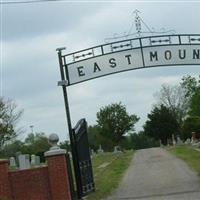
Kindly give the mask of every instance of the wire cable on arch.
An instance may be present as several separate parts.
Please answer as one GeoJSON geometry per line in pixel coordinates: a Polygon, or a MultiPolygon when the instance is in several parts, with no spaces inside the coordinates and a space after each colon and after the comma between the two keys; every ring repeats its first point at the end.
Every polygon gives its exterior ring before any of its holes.
{"type": "Polygon", "coordinates": [[[13,1],[4,1],[0,0],[0,4],[21,4],[36,3],[40,3],[49,2],[64,1],[69,1],[67,0],[27,0],[13,1]]]}

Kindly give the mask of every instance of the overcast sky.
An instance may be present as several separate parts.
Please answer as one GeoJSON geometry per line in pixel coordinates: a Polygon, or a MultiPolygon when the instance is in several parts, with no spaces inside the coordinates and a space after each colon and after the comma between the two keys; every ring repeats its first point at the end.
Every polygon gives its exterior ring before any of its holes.
{"type": "MultiPolygon", "coordinates": [[[[1,96],[12,99],[15,101],[19,108],[24,109],[24,114],[19,125],[23,127],[25,131],[21,137],[24,138],[30,131],[30,125],[34,126],[34,132],[44,132],[48,134],[55,132],[60,136],[61,140],[66,140],[68,137],[68,133],[62,89],[56,85],[60,78],[59,68],[56,48],[66,46],[68,53],[104,43],[105,38],[111,37],[115,34],[121,34],[129,30],[135,18],[132,14],[135,9],[139,10],[141,18],[151,27],[158,31],[164,28],[167,30],[174,29],[177,34],[182,33],[200,33],[199,18],[200,20],[200,2],[184,1],[185,2],[177,1],[176,2],[166,1],[161,3],[153,1],[142,1],[138,2],[134,1],[115,1],[83,1],[60,1],[58,2],[51,2],[28,4],[17,4],[1,5],[1,96]]],[[[156,101],[152,94],[158,91],[163,83],[176,84],[186,75],[195,75],[200,74],[200,66],[174,66],[172,67],[166,67],[143,69],[125,72],[93,80],[72,86],[68,87],[72,123],[73,127],[80,118],[86,118],[90,126],[96,123],[96,112],[103,106],[121,101],[126,106],[129,113],[136,114],[141,118],[137,125],[137,130],[141,130],[142,126],[146,119],[147,114],[151,111],[153,105],[156,101]]]]}

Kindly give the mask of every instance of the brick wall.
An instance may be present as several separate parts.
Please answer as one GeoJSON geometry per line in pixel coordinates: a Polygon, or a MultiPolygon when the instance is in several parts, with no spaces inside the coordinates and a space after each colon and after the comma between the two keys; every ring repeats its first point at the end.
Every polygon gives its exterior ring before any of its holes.
{"type": "Polygon", "coordinates": [[[56,200],[65,200],[66,198],[71,199],[70,196],[70,190],[67,188],[71,187],[69,185],[69,181],[66,181],[66,179],[69,180],[68,174],[66,169],[67,169],[66,159],[65,156],[49,156],[47,159],[48,163],[48,167],[49,179],[50,185],[52,189],[52,198],[56,200]]]}
{"type": "Polygon", "coordinates": [[[8,197],[8,199],[11,199],[11,191],[9,179],[8,170],[8,161],[6,160],[0,160],[0,197],[8,197]]]}
{"type": "Polygon", "coordinates": [[[47,157],[48,166],[30,169],[22,170],[10,171],[8,168],[8,160],[0,160],[0,200],[3,197],[7,197],[8,200],[71,200],[69,184],[65,153],[60,155],[53,155],[47,157]]]}
{"type": "Polygon", "coordinates": [[[14,200],[49,200],[51,199],[49,183],[48,176],[48,168],[46,167],[41,167],[39,168],[31,169],[15,171],[13,172],[9,172],[9,177],[12,194],[14,198],[14,200]]]}

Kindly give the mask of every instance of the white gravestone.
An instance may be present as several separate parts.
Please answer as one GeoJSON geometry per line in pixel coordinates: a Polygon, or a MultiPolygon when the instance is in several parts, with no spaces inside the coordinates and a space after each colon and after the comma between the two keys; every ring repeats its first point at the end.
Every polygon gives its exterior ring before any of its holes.
{"type": "Polygon", "coordinates": [[[35,162],[37,166],[40,166],[41,162],[40,164],[40,156],[36,156],[35,158],[35,162]]]}
{"type": "Polygon", "coordinates": [[[12,168],[16,168],[16,162],[14,157],[11,157],[10,160],[10,167],[12,168]]]}
{"type": "Polygon", "coordinates": [[[104,153],[104,151],[101,146],[102,145],[99,145],[99,149],[97,150],[98,154],[104,153]]]}
{"type": "Polygon", "coordinates": [[[120,146],[114,146],[114,150],[113,153],[121,153],[122,152],[120,146]]]}
{"type": "Polygon", "coordinates": [[[185,144],[189,145],[190,143],[191,145],[191,139],[189,137],[185,142],[185,144]]]}
{"type": "Polygon", "coordinates": [[[40,166],[40,157],[35,155],[31,155],[31,166],[40,166]]]}
{"type": "Polygon", "coordinates": [[[172,134],[172,142],[173,146],[176,146],[176,142],[174,134],[172,134]]]}
{"type": "Polygon", "coordinates": [[[91,149],[91,158],[95,156],[96,154],[94,150],[95,149],[91,149]]]}
{"type": "Polygon", "coordinates": [[[27,154],[23,154],[18,156],[19,164],[19,168],[22,169],[29,169],[30,167],[30,162],[29,157],[31,157],[27,154]]]}
{"type": "Polygon", "coordinates": [[[34,166],[36,165],[36,156],[35,155],[31,155],[31,165],[34,166]]]}
{"type": "Polygon", "coordinates": [[[180,138],[180,136],[177,136],[177,145],[182,145],[183,143],[183,142],[180,138]]]}

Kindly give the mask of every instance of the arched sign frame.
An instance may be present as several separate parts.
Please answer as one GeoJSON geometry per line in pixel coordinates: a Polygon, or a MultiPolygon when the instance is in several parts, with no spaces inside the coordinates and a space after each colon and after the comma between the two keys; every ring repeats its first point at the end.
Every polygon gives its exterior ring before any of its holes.
{"type": "MultiPolygon", "coordinates": [[[[160,35],[122,40],[97,46],[67,54],[63,54],[64,48],[57,48],[60,69],[61,79],[58,83],[59,86],[62,86],[68,127],[74,167],[77,162],[74,150],[73,131],[71,122],[70,111],[67,92],[67,87],[76,84],[93,79],[108,75],[131,70],[154,67],[165,66],[190,65],[200,65],[200,34],[181,34],[177,35],[160,35]]],[[[78,183],[79,177],[75,174],[76,184],[78,183]]],[[[72,188],[72,193],[74,193],[74,189],[72,188]]],[[[71,199],[74,199],[73,194],[71,199]]]]}
{"type": "Polygon", "coordinates": [[[67,82],[67,86],[73,85],[79,83],[100,77],[120,72],[144,68],[155,67],[160,66],[195,65],[200,65],[200,34],[181,34],[177,35],[159,35],[147,37],[143,37],[123,40],[92,47],[87,49],[67,54],[62,55],[62,65],[65,70],[65,79],[67,82]]]}

